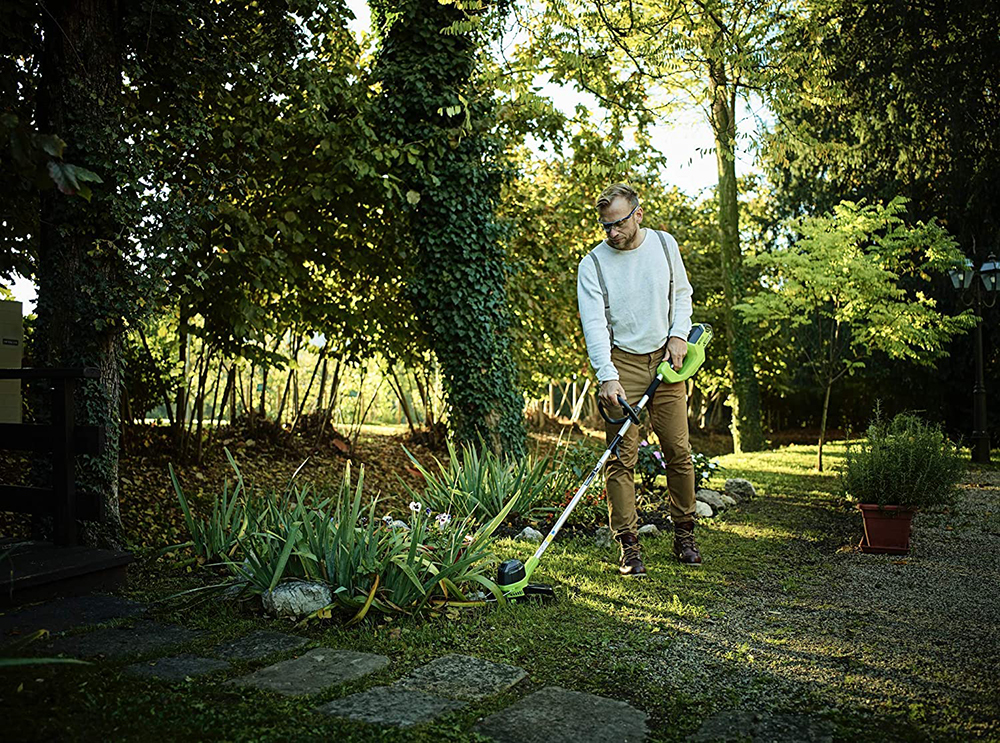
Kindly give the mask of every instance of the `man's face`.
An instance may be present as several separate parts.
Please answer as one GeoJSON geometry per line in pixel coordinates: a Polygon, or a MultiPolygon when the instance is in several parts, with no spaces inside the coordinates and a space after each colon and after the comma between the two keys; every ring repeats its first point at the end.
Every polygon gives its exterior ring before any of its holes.
{"type": "Polygon", "coordinates": [[[641,207],[633,207],[629,200],[621,197],[616,197],[605,207],[599,210],[600,220],[604,225],[606,242],[612,247],[618,249],[636,248],[635,244],[640,226],[642,215],[641,207]]]}

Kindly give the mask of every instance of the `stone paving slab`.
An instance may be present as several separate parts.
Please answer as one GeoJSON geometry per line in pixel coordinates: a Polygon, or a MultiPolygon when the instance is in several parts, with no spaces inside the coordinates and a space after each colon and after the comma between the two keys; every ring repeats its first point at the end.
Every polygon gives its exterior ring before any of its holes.
{"type": "Polygon", "coordinates": [[[692,743],[769,743],[773,741],[796,741],[800,743],[832,743],[834,736],[834,726],[828,721],[807,715],[762,713],[748,711],[730,711],[719,713],[704,721],[698,732],[689,739],[692,743]]]}
{"type": "Polygon", "coordinates": [[[211,652],[215,655],[228,660],[255,661],[269,656],[294,650],[308,643],[309,639],[274,631],[261,630],[242,638],[218,645],[211,652]]]}
{"type": "Polygon", "coordinates": [[[278,663],[261,669],[252,674],[229,681],[233,685],[250,686],[289,696],[298,696],[316,693],[335,685],[360,678],[383,668],[389,663],[389,658],[380,655],[321,647],[311,650],[300,657],[278,663]]]}
{"type": "Polygon", "coordinates": [[[576,743],[583,741],[590,743],[636,743],[645,740],[647,714],[624,702],[584,693],[576,692],[553,686],[544,688],[491,716],[477,725],[473,730],[500,743],[576,743]]]}
{"type": "Polygon", "coordinates": [[[507,690],[528,675],[523,669],[513,666],[495,663],[470,656],[460,655],[447,655],[415,669],[396,683],[400,686],[465,701],[479,701],[507,690]]]}
{"type": "Polygon", "coordinates": [[[395,686],[388,687],[384,686],[375,688],[339,699],[317,708],[317,711],[331,716],[387,726],[407,727],[426,722],[466,706],[465,702],[447,699],[415,689],[411,689],[395,686]]]}
{"type": "Polygon", "coordinates": [[[146,611],[146,606],[119,597],[107,595],[91,595],[62,598],[41,604],[20,609],[12,609],[0,615],[0,642],[43,629],[53,633],[62,632],[69,629],[104,623],[114,619],[138,616],[146,611]]]}
{"type": "Polygon", "coordinates": [[[178,656],[163,658],[151,661],[140,662],[126,667],[126,672],[138,676],[168,681],[182,681],[187,678],[192,678],[223,670],[230,668],[230,664],[225,661],[215,659],[198,657],[188,654],[178,656]]]}
{"type": "Polygon", "coordinates": [[[46,651],[64,654],[77,657],[88,657],[103,656],[107,658],[118,658],[134,654],[146,654],[160,651],[195,640],[203,634],[201,631],[192,630],[176,625],[166,625],[148,620],[144,620],[129,628],[113,627],[98,629],[88,633],[74,636],[57,638],[45,646],[46,651]]]}

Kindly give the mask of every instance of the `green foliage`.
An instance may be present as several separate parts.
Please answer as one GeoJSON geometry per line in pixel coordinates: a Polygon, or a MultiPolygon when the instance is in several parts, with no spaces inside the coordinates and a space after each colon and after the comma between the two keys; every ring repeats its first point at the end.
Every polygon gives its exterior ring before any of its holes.
{"type": "MultiPolygon", "coordinates": [[[[459,443],[474,445],[481,441],[494,452],[518,455],[524,453],[523,401],[515,386],[517,380],[510,349],[504,241],[505,229],[493,216],[508,169],[503,161],[503,142],[491,131],[496,108],[492,92],[476,74],[480,23],[465,26],[469,19],[464,8],[431,0],[409,0],[403,3],[372,2],[373,20],[381,40],[373,73],[382,88],[375,120],[384,142],[394,149],[401,194],[391,209],[405,220],[395,226],[407,250],[411,274],[406,290],[439,361],[450,406],[449,423],[459,443]],[[404,157],[410,143],[421,142],[421,157],[404,157]]],[[[507,9],[501,2],[493,9],[499,16],[507,9]]]]}
{"type": "Polygon", "coordinates": [[[232,557],[239,545],[239,540],[246,535],[250,523],[243,480],[239,469],[229,450],[225,448],[225,454],[236,475],[236,485],[230,494],[228,478],[224,483],[221,495],[213,501],[211,514],[203,519],[193,512],[183,492],[172,465],[168,465],[171,481],[178,499],[191,540],[190,544],[197,558],[204,563],[218,563],[232,557]]]}
{"type": "Polygon", "coordinates": [[[487,448],[463,445],[460,452],[450,439],[448,443],[449,462],[447,468],[438,461],[438,473],[430,471],[407,450],[407,455],[426,480],[424,490],[420,492],[403,483],[412,499],[434,510],[481,521],[492,519],[506,510],[523,518],[532,519],[550,510],[551,494],[556,487],[561,473],[550,471],[551,460],[527,455],[516,460],[496,454],[487,448]]]}
{"type": "Polygon", "coordinates": [[[645,439],[639,442],[636,469],[644,486],[648,488],[652,487],[656,477],[666,473],[666,462],[663,455],[658,446],[650,443],[645,439]]]}
{"type": "Polygon", "coordinates": [[[906,225],[903,220],[906,201],[898,196],[886,205],[843,202],[829,214],[799,219],[791,225],[800,237],[791,246],[748,258],[748,264],[760,271],[761,290],[739,308],[766,337],[783,333],[796,334],[811,341],[800,349],[803,359],[820,381],[835,380],[862,367],[863,359],[878,351],[926,365],[945,353],[944,344],[954,335],[974,325],[970,311],[951,318],[938,312],[937,303],[919,288],[909,290],[902,280],[927,283],[932,272],[942,272],[963,260],[952,238],[935,223],[906,225]]]}
{"type": "MultiPolygon", "coordinates": [[[[309,488],[290,486],[286,493],[248,495],[234,461],[230,460],[237,473],[239,487],[230,495],[227,485],[213,504],[213,517],[206,522],[193,517],[171,468],[171,475],[198,554],[221,554],[235,581],[247,584],[251,592],[266,593],[283,581],[300,579],[328,583],[337,607],[351,610],[354,622],[362,620],[371,609],[387,613],[418,611],[430,602],[462,600],[471,588],[483,588],[499,596],[499,589],[485,574],[496,560],[491,551],[492,535],[513,508],[516,499],[510,498],[492,519],[476,529],[472,520],[415,513],[409,529],[394,529],[391,519],[376,519],[377,500],[362,508],[364,471],[352,489],[350,466],[337,493],[325,498],[314,497],[309,488]]],[[[329,617],[333,605],[320,614],[329,617]]]]}
{"type": "Polygon", "coordinates": [[[719,470],[723,469],[719,463],[713,460],[707,455],[697,452],[692,452],[691,457],[695,475],[695,490],[702,488],[707,484],[708,479],[719,470]]]}
{"type": "MultiPolygon", "coordinates": [[[[562,513],[585,479],[594,470],[603,450],[582,439],[571,443],[561,443],[555,455],[554,471],[559,475],[554,489],[557,499],[553,503],[557,512],[562,513]]],[[[588,526],[606,523],[608,516],[608,507],[605,488],[604,468],[602,467],[567,519],[567,523],[588,526]]]]}
{"type": "Polygon", "coordinates": [[[956,485],[963,473],[964,466],[956,446],[946,438],[938,425],[929,423],[912,414],[899,414],[888,422],[878,409],[868,429],[866,438],[860,442],[848,444],[841,479],[842,490],[853,500],[861,503],[929,508],[950,504],[956,496],[956,485]]]}

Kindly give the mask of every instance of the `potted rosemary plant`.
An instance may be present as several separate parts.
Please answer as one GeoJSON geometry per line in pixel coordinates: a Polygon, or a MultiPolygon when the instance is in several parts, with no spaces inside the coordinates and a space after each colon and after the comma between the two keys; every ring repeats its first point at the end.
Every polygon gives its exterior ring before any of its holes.
{"type": "Polygon", "coordinates": [[[919,510],[945,506],[953,501],[963,466],[956,447],[943,433],[938,425],[925,422],[916,415],[904,413],[886,422],[878,408],[864,440],[848,445],[841,483],[847,497],[857,503],[864,520],[864,536],[860,545],[862,551],[868,553],[906,554],[908,550],[912,515],[919,510]]]}

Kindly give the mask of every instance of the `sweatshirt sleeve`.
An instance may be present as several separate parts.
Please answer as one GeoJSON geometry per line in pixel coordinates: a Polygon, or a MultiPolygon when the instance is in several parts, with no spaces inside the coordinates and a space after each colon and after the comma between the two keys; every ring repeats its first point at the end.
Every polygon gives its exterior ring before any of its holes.
{"type": "Polygon", "coordinates": [[[688,279],[676,239],[670,236],[667,242],[668,249],[671,253],[672,262],[676,275],[674,279],[674,298],[675,302],[673,323],[669,330],[669,336],[687,340],[692,326],[692,299],[693,291],[688,279]]]}
{"type": "Polygon", "coordinates": [[[611,359],[611,348],[610,337],[604,310],[604,302],[593,259],[588,255],[579,263],[577,288],[579,312],[588,353],[591,364],[595,370],[599,382],[619,379],[619,374],[611,359]]]}

